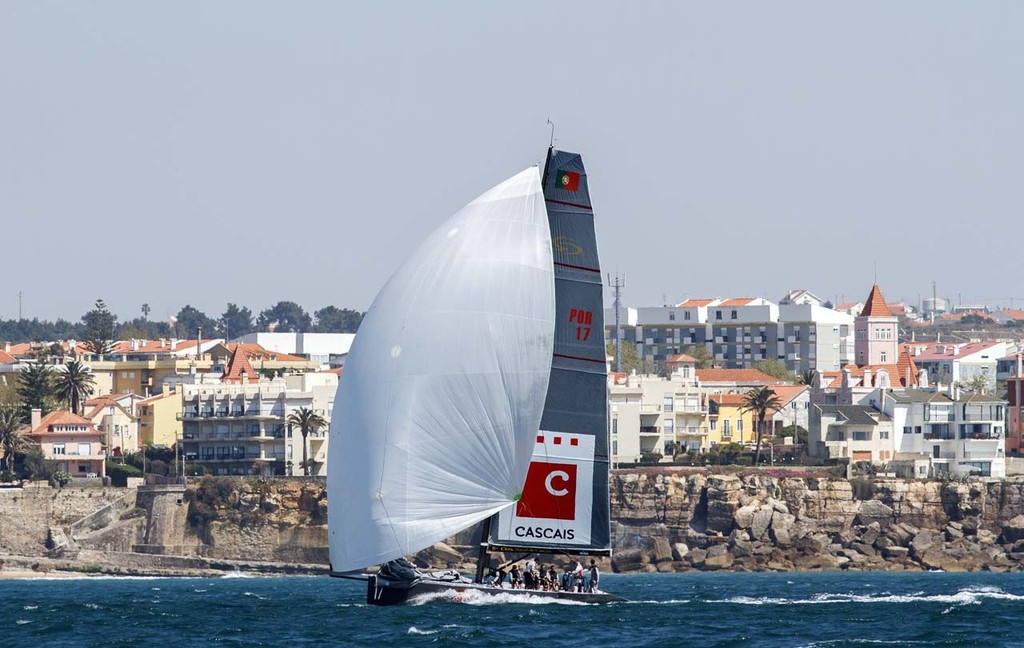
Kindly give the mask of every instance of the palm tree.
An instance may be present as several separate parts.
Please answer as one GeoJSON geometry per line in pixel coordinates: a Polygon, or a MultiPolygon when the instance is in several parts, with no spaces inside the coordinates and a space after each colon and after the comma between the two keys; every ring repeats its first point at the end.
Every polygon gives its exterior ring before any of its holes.
{"type": "Polygon", "coordinates": [[[314,433],[327,426],[326,420],[309,408],[302,407],[288,415],[286,423],[291,426],[296,426],[300,429],[303,439],[303,460],[302,465],[305,477],[309,475],[308,445],[307,440],[309,433],[314,433]]]}
{"type": "Polygon", "coordinates": [[[800,373],[798,377],[799,384],[811,386],[814,380],[815,371],[812,369],[800,373]]]}
{"type": "Polygon", "coordinates": [[[68,403],[69,409],[75,414],[81,414],[81,405],[94,391],[95,379],[90,368],[78,360],[70,360],[65,365],[65,371],[58,374],[55,381],[55,387],[58,398],[63,401],[68,403]]]}
{"type": "Polygon", "coordinates": [[[3,456],[0,460],[0,472],[7,471],[13,469],[14,453],[24,449],[28,444],[21,433],[24,426],[22,417],[14,408],[5,408],[0,411],[0,447],[3,451],[3,456]]]}
{"type": "Polygon", "coordinates": [[[768,410],[777,410],[783,405],[774,391],[766,386],[752,389],[743,395],[743,405],[740,412],[753,412],[757,420],[757,436],[754,465],[759,465],[764,423],[768,410]]]}

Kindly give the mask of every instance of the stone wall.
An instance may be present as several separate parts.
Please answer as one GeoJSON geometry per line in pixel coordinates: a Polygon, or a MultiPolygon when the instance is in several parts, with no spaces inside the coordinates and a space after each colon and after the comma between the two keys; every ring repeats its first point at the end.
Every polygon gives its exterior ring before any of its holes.
{"type": "Polygon", "coordinates": [[[21,489],[7,488],[0,489],[0,553],[28,556],[45,556],[48,550],[47,542],[51,535],[51,529],[70,528],[71,524],[124,497],[125,490],[99,487],[80,487],[68,486],[62,489],[54,489],[44,484],[40,486],[28,485],[21,489]]]}

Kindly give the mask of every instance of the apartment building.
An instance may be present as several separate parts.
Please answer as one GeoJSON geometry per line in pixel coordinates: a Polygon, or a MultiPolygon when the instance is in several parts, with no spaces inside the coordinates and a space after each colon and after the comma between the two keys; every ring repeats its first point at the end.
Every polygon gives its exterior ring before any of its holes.
{"type": "MultiPolygon", "coordinates": [[[[303,439],[300,430],[287,423],[287,416],[301,408],[309,408],[329,422],[338,378],[336,373],[325,372],[293,375],[266,380],[244,378],[239,382],[229,382],[182,385],[181,447],[186,461],[203,465],[211,475],[302,475],[303,439]]],[[[325,428],[309,435],[307,452],[313,467],[310,474],[326,475],[327,432],[325,428]]]]}
{"type": "Polygon", "coordinates": [[[875,408],[863,405],[827,405],[815,404],[811,410],[808,450],[810,457],[857,462],[864,461],[876,463],[890,461],[895,455],[892,418],[875,408]]]}
{"type": "MultiPolygon", "coordinates": [[[[716,299],[689,299],[674,306],[620,309],[618,330],[623,343],[634,344],[639,355],[661,366],[672,356],[684,352],[688,346],[704,346],[712,355],[716,366],[731,368],[749,367],[761,360],[774,359],[784,363],[789,370],[799,372],[815,369],[821,371],[837,370],[853,359],[853,317],[809,302],[779,305],[763,298],[716,299]]],[[[605,315],[607,340],[614,341],[617,334],[614,308],[605,315]]]]}
{"type": "Polygon", "coordinates": [[[882,410],[893,419],[895,447],[904,461],[928,459],[931,475],[935,477],[949,476],[960,477],[974,474],[989,477],[1005,477],[1006,400],[991,395],[963,392],[955,386],[949,386],[945,390],[933,389],[883,390],[878,396],[882,410]]]}
{"type": "Polygon", "coordinates": [[[702,451],[707,449],[708,421],[708,394],[700,389],[694,377],[685,377],[681,370],[670,377],[611,374],[609,384],[609,418],[612,462],[638,462],[643,454],[658,453],[670,459],[676,451],[702,451]]]}
{"type": "Polygon", "coordinates": [[[911,356],[916,366],[927,371],[930,380],[946,384],[972,382],[982,377],[988,384],[988,389],[995,389],[1000,360],[1007,357],[1009,342],[978,341],[965,343],[939,342],[909,342],[901,345],[911,356]]]}

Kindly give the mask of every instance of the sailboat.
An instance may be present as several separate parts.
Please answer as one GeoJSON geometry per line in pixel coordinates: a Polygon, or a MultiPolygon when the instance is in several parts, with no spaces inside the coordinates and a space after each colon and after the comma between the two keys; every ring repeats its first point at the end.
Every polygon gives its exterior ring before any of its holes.
{"type": "Polygon", "coordinates": [[[328,466],[329,545],[332,576],[367,579],[367,603],[378,605],[400,604],[424,595],[477,593],[566,598],[590,603],[624,600],[604,592],[511,589],[484,583],[492,552],[583,556],[610,555],[606,366],[601,275],[587,175],[580,155],[549,147],[543,169],[530,167],[482,194],[436,229],[389,280],[366,313],[346,361],[333,408],[328,466]],[[403,558],[476,525],[481,543],[475,578],[451,571],[419,571],[403,558]],[[381,564],[376,574],[364,571],[381,564]]]}

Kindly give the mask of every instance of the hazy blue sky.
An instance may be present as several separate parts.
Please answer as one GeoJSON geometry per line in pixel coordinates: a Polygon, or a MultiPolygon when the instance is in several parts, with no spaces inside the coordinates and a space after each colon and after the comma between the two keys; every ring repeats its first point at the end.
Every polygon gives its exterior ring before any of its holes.
{"type": "Polygon", "coordinates": [[[789,288],[807,288],[826,298],[864,299],[876,273],[887,298],[915,301],[937,281],[942,296],[1024,307],[1019,258],[1024,171],[1024,2],[593,3],[559,2],[262,3],[248,2],[5,2],[0,5],[0,225],[3,235],[0,318],[16,317],[20,289],[26,316],[77,318],[101,296],[121,318],[135,317],[144,301],[160,319],[189,303],[216,316],[229,300],[259,310],[281,299],[294,299],[311,311],[328,304],[365,310],[381,285],[426,234],[476,195],[541,158],[548,141],[547,117],[556,122],[558,145],[583,153],[591,176],[603,265],[627,274],[626,303],[643,306],[701,296],[781,296],[789,288]]]}

